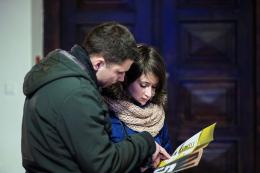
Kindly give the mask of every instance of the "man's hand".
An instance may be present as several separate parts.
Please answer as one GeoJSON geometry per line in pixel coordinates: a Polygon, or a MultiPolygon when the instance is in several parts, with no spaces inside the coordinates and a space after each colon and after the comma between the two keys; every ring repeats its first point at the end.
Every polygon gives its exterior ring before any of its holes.
{"type": "Polygon", "coordinates": [[[153,155],[152,158],[153,164],[152,164],[155,169],[159,164],[161,160],[169,159],[171,157],[164,148],[160,146],[157,142],[155,142],[156,144],[156,150],[153,155]]]}

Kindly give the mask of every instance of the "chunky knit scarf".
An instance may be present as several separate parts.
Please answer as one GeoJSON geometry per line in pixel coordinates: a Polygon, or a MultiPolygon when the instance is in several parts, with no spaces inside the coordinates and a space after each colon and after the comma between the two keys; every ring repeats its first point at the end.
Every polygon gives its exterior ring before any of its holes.
{"type": "Polygon", "coordinates": [[[157,135],[163,126],[165,117],[165,113],[162,106],[159,106],[151,103],[146,106],[143,108],[136,105],[128,101],[120,100],[113,100],[106,98],[105,99],[106,103],[108,104],[110,109],[115,112],[116,116],[124,123],[130,128],[138,132],[146,131],[148,132],[154,137],[157,135]]]}

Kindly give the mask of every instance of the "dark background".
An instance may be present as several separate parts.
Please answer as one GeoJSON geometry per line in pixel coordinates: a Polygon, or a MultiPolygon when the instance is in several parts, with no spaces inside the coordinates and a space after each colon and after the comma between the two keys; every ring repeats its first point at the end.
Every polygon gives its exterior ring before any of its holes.
{"type": "Polygon", "coordinates": [[[215,141],[206,148],[199,166],[183,172],[198,173],[260,173],[260,167],[260,115],[259,111],[260,105],[260,85],[259,81],[260,53],[260,38],[259,34],[260,24],[260,1],[246,0],[61,0],[44,0],[44,51],[45,55],[50,51],[56,48],[69,50],[73,44],[81,42],[86,32],[95,25],[107,21],[117,21],[127,26],[136,37],[137,42],[143,42],[155,46],[164,58],[167,67],[168,77],[167,83],[168,101],[167,117],[172,141],[175,147],[198,131],[212,123],[217,122],[217,128],[215,134],[215,141]]]}

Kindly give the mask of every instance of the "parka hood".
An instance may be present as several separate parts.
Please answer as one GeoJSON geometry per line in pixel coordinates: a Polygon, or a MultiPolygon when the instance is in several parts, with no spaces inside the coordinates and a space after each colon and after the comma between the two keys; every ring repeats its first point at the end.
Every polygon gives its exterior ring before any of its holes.
{"type": "Polygon", "coordinates": [[[23,89],[24,95],[28,96],[32,94],[37,90],[47,84],[58,79],[66,77],[80,77],[89,78],[89,75],[81,68],[78,67],[80,66],[71,59],[67,57],[70,56],[74,57],[73,56],[67,52],[62,50],[57,49],[47,55],[48,56],[38,64],[34,65],[31,70],[27,73],[24,79],[23,89]]]}

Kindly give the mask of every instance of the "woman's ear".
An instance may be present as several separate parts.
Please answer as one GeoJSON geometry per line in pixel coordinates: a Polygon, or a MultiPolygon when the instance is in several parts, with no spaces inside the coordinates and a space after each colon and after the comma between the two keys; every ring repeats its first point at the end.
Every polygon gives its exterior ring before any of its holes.
{"type": "Polygon", "coordinates": [[[98,71],[101,67],[105,65],[105,59],[101,56],[92,56],[90,59],[93,67],[95,71],[98,71]]]}

